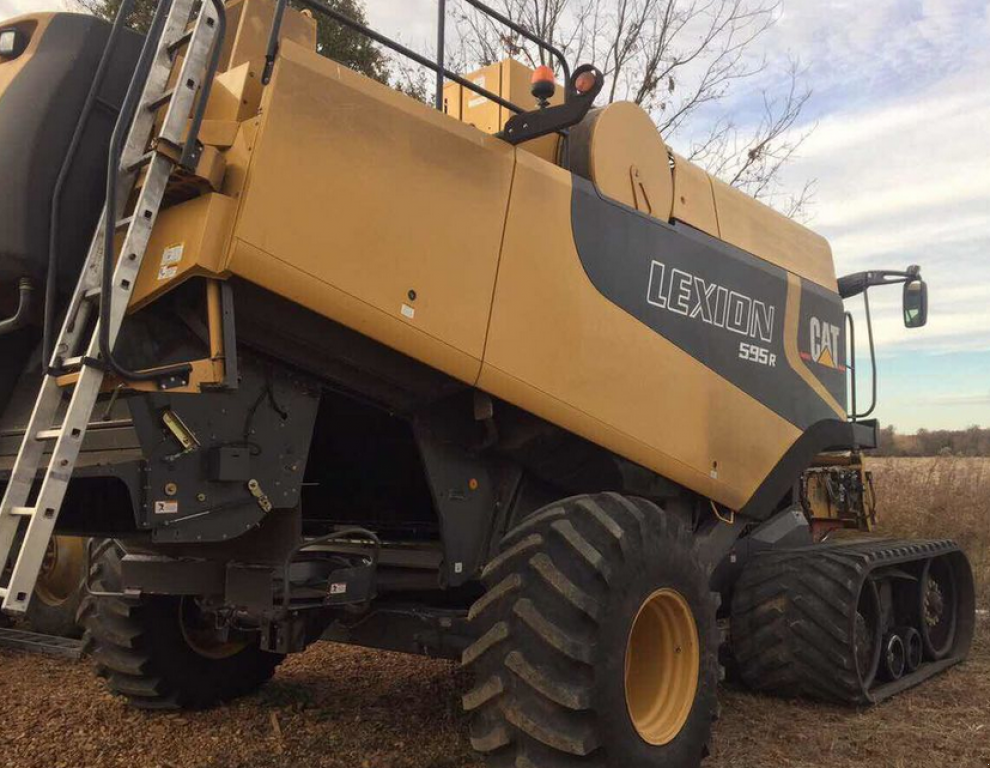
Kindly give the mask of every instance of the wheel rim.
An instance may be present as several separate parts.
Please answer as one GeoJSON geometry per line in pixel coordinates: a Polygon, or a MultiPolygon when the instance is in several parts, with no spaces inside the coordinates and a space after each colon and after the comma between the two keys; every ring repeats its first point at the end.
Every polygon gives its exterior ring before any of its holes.
{"type": "Polygon", "coordinates": [[[191,649],[201,656],[212,659],[222,659],[235,655],[246,647],[247,642],[243,640],[225,638],[217,627],[212,614],[208,614],[201,610],[193,598],[182,597],[179,604],[179,623],[183,638],[191,649]]]}
{"type": "Polygon", "coordinates": [[[946,558],[935,558],[926,564],[920,586],[921,634],[926,652],[934,661],[943,658],[950,652],[955,636],[957,612],[957,595],[953,568],[946,558]]]}
{"type": "Polygon", "coordinates": [[[85,564],[85,541],[78,537],[54,536],[49,542],[35,589],[35,596],[47,605],[54,607],[61,605],[73,596],[81,583],[85,564]]]}
{"type": "Polygon", "coordinates": [[[651,745],[665,745],[677,737],[689,717],[696,695],[700,665],[700,647],[695,619],[687,600],[676,590],[665,588],[653,592],[641,606],[630,630],[625,659],[625,689],[628,712],[635,728],[642,739],[651,745]]]}

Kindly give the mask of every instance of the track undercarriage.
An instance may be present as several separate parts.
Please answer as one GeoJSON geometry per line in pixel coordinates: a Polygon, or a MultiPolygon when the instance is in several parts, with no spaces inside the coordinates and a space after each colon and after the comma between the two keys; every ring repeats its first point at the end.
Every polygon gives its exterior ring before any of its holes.
{"type": "Polygon", "coordinates": [[[753,689],[790,697],[803,697],[854,705],[878,703],[965,659],[973,636],[974,595],[972,571],[964,554],[953,541],[909,541],[870,539],[831,542],[758,554],[746,568],[737,585],[732,606],[732,646],[741,678],[753,689]]]}

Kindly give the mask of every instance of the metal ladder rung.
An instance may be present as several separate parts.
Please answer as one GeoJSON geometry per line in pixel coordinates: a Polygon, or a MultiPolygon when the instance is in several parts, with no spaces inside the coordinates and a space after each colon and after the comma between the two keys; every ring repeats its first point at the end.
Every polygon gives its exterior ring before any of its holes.
{"type": "Polygon", "coordinates": [[[81,356],[74,356],[61,359],[62,367],[66,369],[73,368],[80,368],[83,364],[84,358],[81,356]]]}
{"type": "Polygon", "coordinates": [[[171,101],[175,92],[174,89],[170,89],[157,98],[150,101],[145,104],[145,110],[152,112],[156,112],[171,101]]]}
{"type": "Polygon", "coordinates": [[[147,152],[134,162],[124,169],[126,173],[132,173],[150,165],[155,156],[156,152],[147,152]]]}
{"type": "Polygon", "coordinates": [[[38,431],[35,435],[35,439],[43,441],[50,440],[56,440],[62,435],[63,431],[61,428],[54,428],[38,431]]]}
{"type": "Polygon", "coordinates": [[[117,221],[115,226],[117,231],[123,230],[130,226],[134,219],[134,215],[123,218],[117,221]]]}
{"type": "Polygon", "coordinates": [[[191,41],[194,30],[194,28],[189,30],[182,36],[172,43],[167,47],[168,53],[172,56],[187,45],[191,41]]]}
{"type": "Polygon", "coordinates": [[[36,512],[36,507],[27,507],[19,506],[10,508],[10,514],[15,516],[26,517],[33,517],[36,512]]]}
{"type": "Polygon", "coordinates": [[[8,589],[4,587],[0,587],[0,599],[6,598],[6,597],[8,593],[8,589]]]}
{"type": "Polygon", "coordinates": [[[83,294],[83,300],[89,300],[100,297],[102,293],[102,286],[95,286],[85,290],[83,294]]]}

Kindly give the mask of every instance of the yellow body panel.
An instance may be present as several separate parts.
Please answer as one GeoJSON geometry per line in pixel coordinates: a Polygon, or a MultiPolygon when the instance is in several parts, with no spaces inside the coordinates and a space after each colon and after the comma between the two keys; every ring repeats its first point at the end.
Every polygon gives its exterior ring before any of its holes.
{"type": "Polygon", "coordinates": [[[837,286],[832,254],[827,240],[793,220],[788,218],[719,180],[711,178],[721,239],[833,291],[837,286]]]}
{"type": "Polygon", "coordinates": [[[703,489],[707,495],[733,509],[741,505],[799,435],[798,429],[607,300],[587,279],[571,237],[571,174],[535,158],[519,154],[485,361],[479,386],[691,488],[703,489]]]}
{"type": "Polygon", "coordinates": [[[482,358],[515,155],[513,148],[287,40],[268,93],[235,232],[238,243],[225,268],[250,278],[289,298],[310,293],[308,305],[330,318],[352,322],[367,334],[411,355],[439,344],[475,361],[474,366],[451,365],[447,354],[427,355],[423,361],[473,382],[482,358]],[[259,279],[268,270],[279,270],[281,280],[259,279]],[[432,341],[409,343],[420,334],[432,341]],[[395,326],[407,326],[408,332],[396,334],[395,326]]]}
{"type": "Polygon", "coordinates": [[[690,225],[714,237],[719,237],[718,221],[710,176],[705,171],[678,155],[674,154],[673,182],[674,186],[672,218],[690,225]]]}
{"type": "Polygon", "coordinates": [[[207,194],[164,210],[160,213],[148,245],[129,308],[132,312],[188,279],[197,276],[222,274],[223,257],[226,252],[230,230],[236,210],[236,201],[221,194],[207,194]]]}

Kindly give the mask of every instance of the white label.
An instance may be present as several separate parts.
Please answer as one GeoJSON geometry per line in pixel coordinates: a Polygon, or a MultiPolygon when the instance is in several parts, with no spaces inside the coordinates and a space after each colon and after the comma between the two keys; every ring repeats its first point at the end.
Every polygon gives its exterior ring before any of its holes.
{"type": "Polygon", "coordinates": [[[461,562],[455,562],[454,565],[454,572],[458,574],[462,573],[463,571],[463,563],[461,562]]]}
{"type": "Polygon", "coordinates": [[[409,319],[413,319],[415,315],[415,309],[411,306],[407,304],[403,303],[400,310],[402,315],[409,319]]]}
{"type": "MultiPolygon", "coordinates": [[[[474,98],[469,100],[468,105],[469,108],[474,108],[484,104],[487,100],[487,98],[483,96],[477,96],[474,98]]],[[[478,87],[486,88],[486,80],[485,76],[482,76],[473,81],[478,87]]]]}
{"type": "Polygon", "coordinates": [[[336,595],[345,594],[347,591],[347,583],[332,583],[330,586],[330,595],[336,595]]]}
{"type": "Polygon", "coordinates": [[[176,264],[180,262],[182,258],[184,249],[184,243],[180,243],[166,248],[163,253],[160,264],[164,266],[176,264]]]}
{"type": "Polygon", "coordinates": [[[159,271],[157,278],[159,281],[171,279],[177,274],[178,268],[174,266],[162,266],[159,271]]]}
{"type": "Polygon", "coordinates": [[[154,506],[155,514],[178,514],[178,501],[174,500],[164,500],[162,501],[155,501],[154,506]]]}

